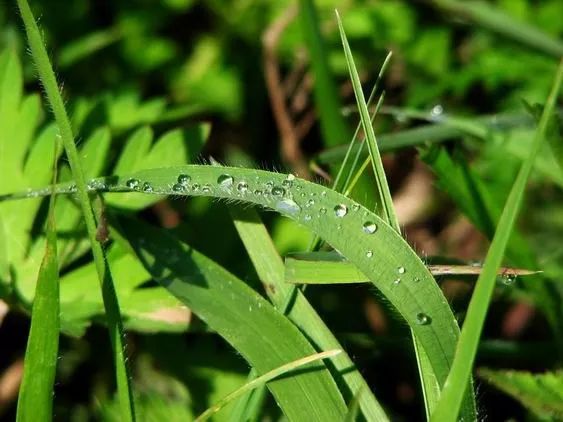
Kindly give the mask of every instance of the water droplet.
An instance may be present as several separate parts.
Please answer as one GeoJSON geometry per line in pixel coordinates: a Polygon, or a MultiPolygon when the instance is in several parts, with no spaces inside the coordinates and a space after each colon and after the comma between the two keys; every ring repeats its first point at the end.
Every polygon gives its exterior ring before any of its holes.
{"type": "Polygon", "coordinates": [[[393,285],[397,286],[398,285],[401,283],[401,279],[399,278],[398,278],[393,281],[393,285]]]}
{"type": "Polygon", "coordinates": [[[291,214],[295,214],[300,212],[301,210],[300,206],[294,201],[291,199],[284,199],[282,200],[277,202],[276,205],[276,209],[281,212],[285,212],[291,214]]]}
{"type": "Polygon", "coordinates": [[[430,112],[432,118],[436,118],[441,116],[443,113],[443,106],[439,104],[437,104],[432,108],[431,113],[430,112]]]}
{"type": "Polygon", "coordinates": [[[304,192],[302,192],[301,195],[301,197],[306,197],[306,193],[304,192]]]}
{"type": "Polygon", "coordinates": [[[315,203],[316,202],[312,199],[309,199],[306,204],[306,207],[310,207],[314,205],[315,203]]]}
{"type": "Polygon", "coordinates": [[[238,183],[237,188],[238,192],[242,193],[246,193],[248,190],[248,183],[244,181],[238,183]]]}
{"type": "Polygon", "coordinates": [[[283,196],[285,193],[285,189],[282,187],[276,186],[274,187],[273,187],[271,191],[272,195],[277,196],[283,196]]]}
{"type": "Polygon", "coordinates": [[[431,319],[429,316],[424,313],[418,313],[416,316],[416,323],[419,325],[427,325],[431,323],[431,319]]]}
{"type": "Polygon", "coordinates": [[[360,205],[358,204],[353,204],[352,209],[355,212],[359,210],[360,209],[360,205]]]}
{"type": "Polygon", "coordinates": [[[338,224],[340,225],[337,225],[337,230],[341,230],[342,229],[342,225],[338,224]]]}
{"type": "Polygon", "coordinates": [[[326,197],[327,193],[326,191],[322,191],[321,194],[321,196],[326,197]]]}
{"type": "Polygon", "coordinates": [[[172,188],[174,192],[183,192],[185,190],[185,186],[179,183],[175,183],[172,188]]]}
{"type": "Polygon", "coordinates": [[[319,213],[323,215],[326,214],[327,211],[326,208],[323,207],[319,209],[319,213]]]}
{"type": "Polygon", "coordinates": [[[373,256],[373,252],[372,250],[368,250],[366,253],[366,257],[368,258],[372,258],[373,256]]]}
{"type": "Polygon", "coordinates": [[[513,284],[515,282],[516,278],[517,277],[513,274],[506,274],[502,276],[502,282],[506,285],[508,286],[513,284]]]}
{"type": "Polygon", "coordinates": [[[269,182],[266,182],[266,186],[268,189],[272,189],[274,185],[275,184],[271,181],[267,181],[269,182]]]}
{"type": "Polygon", "coordinates": [[[412,280],[416,283],[420,282],[420,278],[416,277],[412,280]]]}
{"type": "Polygon", "coordinates": [[[374,223],[370,221],[363,223],[362,229],[364,233],[371,234],[375,233],[377,230],[377,225],[374,223]]]}
{"type": "Polygon", "coordinates": [[[137,189],[140,183],[138,179],[132,178],[133,179],[129,179],[126,183],[126,186],[130,189],[137,189]]]}
{"type": "Polygon", "coordinates": [[[345,216],[347,214],[348,210],[345,204],[339,204],[334,207],[334,211],[336,216],[341,218],[345,216]]]}
{"type": "Polygon", "coordinates": [[[177,183],[181,185],[185,186],[189,184],[191,180],[191,177],[188,175],[184,174],[180,174],[177,179],[177,183]]]}
{"type": "Polygon", "coordinates": [[[200,187],[200,185],[196,183],[192,184],[192,190],[194,191],[198,191],[200,187]]]}
{"type": "Polygon", "coordinates": [[[289,189],[290,188],[293,186],[293,182],[295,178],[296,177],[291,174],[289,174],[287,178],[283,181],[282,182],[282,186],[289,189]]]}
{"type": "Polygon", "coordinates": [[[203,184],[202,191],[204,193],[210,193],[211,191],[211,186],[208,184],[204,185],[203,184]]]}
{"type": "Polygon", "coordinates": [[[305,222],[306,221],[310,221],[312,217],[311,216],[310,214],[306,214],[304,217],[305,222]]]}
{"type": "Polygon", "coordinates": [[[255,190],[254,193],[255,195],[260,196],[262,195],[262,190],[255,190]]]}
{"type": "Polygon", "coordinates": [[[399,266],[397,270],[399,274],[403,274],[407,271],[406,270],[405,268],[401,266],[400,268],[399,266]]]}
{"type": "Polygon", "coordinates": [[[145,182],[143,185],[143,191],[147,193],[149,193],[153,192],[153,188],[149,182],[145,182]]]}
{"type": "Polygon", "coordinates": [[[234,179],[231,175],[223,174],[218,177],[217,182],[217,183],[221,189],[223,189],[227,190],[231,189],[234,183],[234,179]]]}

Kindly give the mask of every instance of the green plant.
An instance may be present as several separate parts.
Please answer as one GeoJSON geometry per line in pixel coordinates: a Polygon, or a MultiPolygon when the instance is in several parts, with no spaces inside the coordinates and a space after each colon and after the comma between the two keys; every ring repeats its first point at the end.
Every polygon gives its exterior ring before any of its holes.
{"type": "MultiPolygon", "coordinates": [[[[7,50],[0,58],[0,170],[14,176],[2,182],[0,197],[0,294],[11,306],[33,314],[26,365],[44,372],[35,391],[29,369],[25,372],[17,416],[24,421],[33,409],[29,394],[42,394],[42,415],[49,418],[59,327],[66,334],[80,336],[94,322],[107,321],[114,349],[118,394],[114,405],[109,395],[100,399],[100,411],[107,419],[135,419],[134,396],[140,420],[179,406],[185,419],[202,412],[202,419],[221,409],[218,417],[257,420],[270,409],[265,386],[290,420],[388,420],[395,416],[356,365],[342,337],[337,334],[299,284],[332,284],[344,281],[369,283],[410,331],[427,419],[477,419],[471,376],[484,321],[499,274],[506,283],[521,275],[526,287],[517,293],[538,302],[553,331],[553,341],[560,346],[558,294],[550,295],[551,281],[560,274],[555,264],[549,276],[535,274],[540,262],[522,232],[513,228],[526,183],[534,166],[541,178],[560,186],[563,179],[557,142],[540,151],[541,140],[557,136],[555,107],[561,76],[561,68],[540,120],[533,145],[518,143],[527,137],[535,115],[523,122],[514,117],[486,118],[439,116],[416,110],[382,106],[382,92],[371,117],[363,93],[343,23],[336,19],[368,149],[364,156],[355,136],[348,149],[338,146],[349,129],[340,113],[327,55],[331,45],[323,36],[313,1],[301,1],[313,67],[323,80],[315,87],[326,144],[335,149],[319,152],[318,163],[342,164],[332,188],[293,175],[244,167],[194,164],[211,128],[206,124],[175,126],[201,108],[189,104],[168,110],[160,99],[140,103],[139,95],[106,96],[102,103],[76,101],[69,119],[48,58],[26,2],[20,4],[34,58],[57,122],[44,124],[37,96],[22,96],[22,71],[15,52],[7,50]],[[438,268],[419,256],[403,237],[380,154],[418,145],[444,192],[452,196],[462,211],[493,242],[482,270],[460,260],[438,268]],[[232,384],[225,383],[226,368],[203,377],[222,394],[207,391],[192,399],[180,386],[170,395],[171,382],[142,368],[131,379],[127,373],[122,328],[142,333],[183,332],[204,337],[209,331],[227,341],[252,368],[245,384],[242,369],[232,384]],[[502,213],[503,194],[510,190],[512,180],[486,184],[486,172],[468,158],[482,148],[487,154],[526,158],[502,213]],[[457,304],[448,302],[435,277],[446,274],[479,279],[460,335],[457,304]],[[287,256],[285,265],[274,243],[280,239],[269,227],[294,222],[314,235],[314,251],[287,256]],[[189,210],[192,219],[170,231],[132,213],[168,204],[189,210]],[[372,120],[381,114],[428,121],[428,125],[376,138],[372,120]],[[53,148],[58,126],[71,169],[53,148]],[[273,220],[246,208],[250,205],[276,212],[289,220],[273,220]],[[248,254],[255,274],[249,277],[237,266],[248,254]],[[49,360],[44,366],[37,352],[42,341],[50,349],[49,360]],[[221,217],[209,198],[217,199],[232,211],[221,217]],[[231,245],[227,230],[237,233],[244,249],[231,245]],[[102,125],[96,113],[101,103],[110,111],[102,125]],[[499,269],[506,249],[509,262],[522,268],[499,269]],[[38,283],[32,271],[44,256],[38,283]],[[80,132],[86,140],[77,149],[73,137],[80,132]],[[60,182],[52,187],[42,187],[58,173],[60,182]],[[50,196],[48,211],[41,207],[41,197],[50,196]],[[222,239],[206,243],[197,238],[198,229],[207,239],[222,239]],[[45,166],[46,158],[59,164],[54,169],[45,166]],[[142,383],[142,373],[159,381],[142,383]],[[235,249],[229,262],[220,254],[235,249]],[[205,324],[193,323],[192,312],[205,324]],[[38,228],[46,221],[46,235],[38,228]],[[442,145],[453,137],[457,143],[442,145]],[[367,159],[358,169],[359,158],[367,159]]],[[[541,415],[557,415],[560,410],[553,402],[541,402],[542,383],[556,384],[560,376],[519,374],[517,388],[507,388],[508,373],[485,371],[479,373],[541,415]]],[[[532,33],[530,44],[554,55],[560,47],[557,42],[526,27],[522,32],[507,30],[507,17],[487,13],[471,15],[476,22],[520,41],[532,33]]],[[[127,31],[109,30],[70,46],[66,66],[127,37],[127,31]]],[[[156,361],[167,353],[175,358],[171,373],[190,372],[188,354],[176,337],[172,353],[159,343],[153,352],[156,361]]],[[[459,14],[457,2],[435,2],[459,14]]],[[[380,80],[389,61],[388,55],[378,75],[380,80]]],[[[405,329],[395,331],[406,338],[405,329]]]]}

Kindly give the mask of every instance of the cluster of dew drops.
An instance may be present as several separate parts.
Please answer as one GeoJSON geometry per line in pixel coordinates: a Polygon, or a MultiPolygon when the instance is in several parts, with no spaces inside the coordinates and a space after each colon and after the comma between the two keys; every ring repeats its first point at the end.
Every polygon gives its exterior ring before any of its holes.
{"type": "MultiPolygon", "coordinates": [[[[302,208],[293,198],[292,188],[294,188],[303,201],[304,212],[300,217],[305,221],[311,221],[313,217],[313,209],[317,210],[316,216],[320,218],[328,213],[327,207],[315,208],[316,203],[325,201],[316,201],[314,192],[309,193],[301,192],[301,186],[295,183],[295,176],[290,173],[280,186],[270,181],[264,183],[262,188],[251,190],[247,181],[242,180],[236,183],[234,177],[228,174],[222,174],[217,178],[216,186],[220,191],[241,196],[249,194],[264,198],[267,202],[271,201],[275,202],[274,208],[280,212],[295,216],[301,214],[302,208]]],[[[192,193],[200,192],[204,194],[211,193],[213,187],[208,184],[201,185],[197,183],[192,183],[191,176],[181,173],[171,187],[172,192],[180,194],[186,193],[191,189],[192,193]]],[[[141,183],[140,179],[132,178],[126,181],[127,189],[149,193],[156,193],[149,182],[141,183]]],[[[339,219],[346,217],[351,212],[347,205],[340,203],[333,207],[334,216],[339,219]]],[[[368,235],[374,234],[378,229],[377,224],[371,221],[365,221],[361,228],[362,232],[368,235]]],[[[415,320],[418,325],[428,325],[432,321],[426,313],[417,313],[415,320]]],[[[393,286],[401,285],[401,276],[407,272],[403,266],[397,268],[398,277],[393,282],[393,286]]],[[[371,250],[367,250],[365,254],[366,258],[373,258],[375,253],[371,250]]],[[[361,208],[357,203],[351,206],[352,212],[356,212],[361,208]]],[[[319,195],[326,196],[326,190],[319,195]]],[[[336,228],[341,229],[340,224],[336,228]]],[[[420,281],[416,277],[415,282],[420,281]]]]}

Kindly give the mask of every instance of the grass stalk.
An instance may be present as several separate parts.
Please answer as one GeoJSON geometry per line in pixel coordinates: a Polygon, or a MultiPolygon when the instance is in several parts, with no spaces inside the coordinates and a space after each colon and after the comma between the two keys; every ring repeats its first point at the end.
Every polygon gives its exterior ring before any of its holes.
{"type": "Polygon", "coordinates": [[[114,353],[118,393],[120,403],[121,417],[123,421],[131,421],[135,419],[134,407],[126,359],[123,328],[118,301],[109,267],[101,245],[96,239],[96,222],[90,201],[86,182],[79,155],[75,145],[73,133],[56,78],[39,30],[27,0],[17,0],[17,2],[27,35],[30,48],[41,81],[44,87],[46,96],[51,107],[60,131],[60,135],[77,189],[78,198],[86,226],[96,268],[101,285],[102,292],[110,338],[114,353]]]}
{"type": "Polygon", "coordinates": [[[495,285],[496,274],[502,262],[506,248],[522,202],[526,185],[534,164],[534,160],[544,140],[549,118],[554,108],[563,77],[563,59],[560,64],[537,129],[529,155],[522,165],[506,202],[480,276],[478,280],[470,302],[452,366],[444,387],[441,398],[432,416],[432,421],[456,420],[459,411],[462,399],[470,378],[484,323],[495,285]]]}

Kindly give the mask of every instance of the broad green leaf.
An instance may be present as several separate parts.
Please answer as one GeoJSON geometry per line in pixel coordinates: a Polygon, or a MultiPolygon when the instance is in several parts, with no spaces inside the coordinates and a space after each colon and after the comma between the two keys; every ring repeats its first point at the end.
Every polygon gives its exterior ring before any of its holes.
{"type": "MultiPolygon", "coordinates": [[[[300,331],[251,288],[211,260],[167,233],[136,221],[121,219],[120,224],[123,235],[128,239],[134,251],[153,278],[167,289],[224,338],[261,374],[265,373],[284,364],[316,352],[300,331]]],[[[289,419],[300,420],[304,417],[321,421],[342,416],[345,410],[344,402],[330,374],[324,366],[312,365],[309,370],[294,376],[274,381],[268,386],[289,419]]]]}
{"type": "Polygon", "coordinates": [[[552,420],[559,420],[563,419],[563,371],[534,374],[530,372],[480,369],[478,373],[480,377],[523,404],[527,408],[534,413],[541,419],[552,420]]]}

